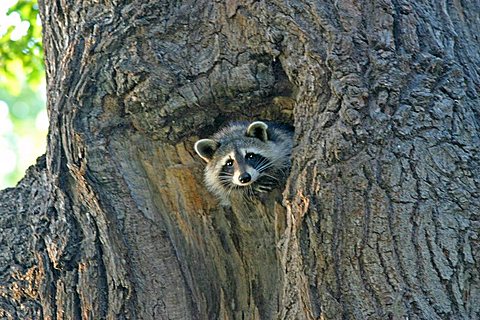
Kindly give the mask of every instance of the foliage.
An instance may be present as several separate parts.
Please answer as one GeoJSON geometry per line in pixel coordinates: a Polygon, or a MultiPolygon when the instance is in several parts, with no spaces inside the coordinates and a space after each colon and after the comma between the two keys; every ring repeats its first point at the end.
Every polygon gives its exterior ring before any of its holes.
{"type": "Polygon", "coordinates": [[[45,108],[45,79],[43,61],[43,53],[41,39],[41,28],[37,1],[27,0],[2,0],[2,6],[0,13],[0,152],[2,156],[0,160],[0,189],[9,186],[13,186],[24,174],[25,169],[34,162],[36,157],[44,152],[46,143],[47,119],[45,108]]]}
{"type": "Polygon", "coordinates": [[[35,87],[39,86],[44,78],[43,53],[41,39],[41,26],[39,22],[39,15],[37,2],[29,0],[20,0],[11,6],[7,12],[7,16],[6,23],[2,26],[3,32],[0,39],[0,86],[4,87],[14,94],[19,94],[22,82],[26,81],[28,85],[35,87]]]}

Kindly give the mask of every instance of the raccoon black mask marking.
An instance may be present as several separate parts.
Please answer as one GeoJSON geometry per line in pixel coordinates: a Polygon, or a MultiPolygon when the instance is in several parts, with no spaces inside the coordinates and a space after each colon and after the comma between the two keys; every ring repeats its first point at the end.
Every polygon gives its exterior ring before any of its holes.
{"type": "Polygon", "coordinates": [[[209,190],[217,196],[225,206],[229,204],[229,198],[232,193],[240,193],[249,198],[260,192],[268,192],[280,183],[286,175],[290,166],[290,158],[292,147],[293,132],[288,128],[278,124],[256,121],[251,123],[245,122],[234,123],[226,127],[217,133],[210,139],[201,139],[195,143],[195,150],[200,157],[207,162],[205,170],[205,182],[209,190]]]}

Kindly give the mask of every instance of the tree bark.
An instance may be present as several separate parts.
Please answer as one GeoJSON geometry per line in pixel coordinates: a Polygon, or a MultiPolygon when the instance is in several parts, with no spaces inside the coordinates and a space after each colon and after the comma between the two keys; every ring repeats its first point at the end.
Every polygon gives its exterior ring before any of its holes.
{"type": "Polygon", "coordinates": [[[44,33],[50,124],[47,152],[16,187],[0,192],[0,317],[9,319],[480,319],[480,157],[480,115],[479,111],[480,71],[480,5],[474,1],[420,1],[413,4],[403,0],[310,2],[304,1],[147,1],[139,2],[40,1],[44,33]],[[194,155],[193,142],[206,137],[231,120],[267,119],[296,125],[293,163],[287,185],[261,201],[234,201],[231,207],[221,207],[202,184],[203,163],[194,155]]]}

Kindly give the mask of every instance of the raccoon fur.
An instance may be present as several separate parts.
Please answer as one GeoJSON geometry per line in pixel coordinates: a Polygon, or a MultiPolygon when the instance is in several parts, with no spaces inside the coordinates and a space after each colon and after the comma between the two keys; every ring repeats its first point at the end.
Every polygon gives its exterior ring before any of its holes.
{"type": "Polygon", "coordinates": [[[259,121],[253,122],[239,122],[231,124],[215,134],[211,139],[202,139],[196,142],[194,147],[197,154],[207,163],[204,175],[206,187],[218,197],[222,205],[229,205],[232,194],[239,194],[247,198],[255,197],[264,192],[268,192],[283,182],[290,167],[290,159],[293,141],[293,131],[289,126],[259,121]]]}

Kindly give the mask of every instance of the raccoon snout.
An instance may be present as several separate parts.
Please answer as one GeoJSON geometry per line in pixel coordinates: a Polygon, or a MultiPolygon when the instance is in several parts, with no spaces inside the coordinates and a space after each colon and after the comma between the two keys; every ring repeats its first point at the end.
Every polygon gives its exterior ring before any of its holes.
{"type": "Polygon", "coordinates": [[[246,172],[242,174],[238,178],[241,183],[247,183],[251,181],[251,176],[248,172],[246,172]]]}

